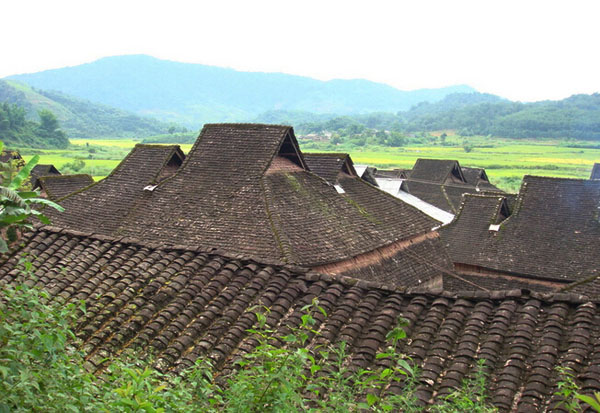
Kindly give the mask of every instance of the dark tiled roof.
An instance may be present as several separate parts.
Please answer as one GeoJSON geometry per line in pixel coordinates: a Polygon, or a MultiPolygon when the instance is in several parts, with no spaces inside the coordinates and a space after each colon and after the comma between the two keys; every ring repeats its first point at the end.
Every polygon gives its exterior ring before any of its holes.
{"type": "Polygon", "coordinates": [[[432,159],[427,159],[419,158],[415,163],[410,174],[411,179],[431,182],[440,183],[440,184],[445,183],[447,179],[453,172],[457,174],[457,179],[464,180],[458,161],[454,160],[432,159]]]}
{"type": "MultiPolygon", "coordinates": [[[[236,256],[229,256],[193,248],[159,248],[130,240],[46,230],[31,234],[23,250],[33,256],[33,270],[37,278],[28,281],[48,290],[51,301],[59,303],[87,301],[86,313],[80,315],[75,334],[82,339],[89,367],[102,367],[108,357],[118,356],[123,349],[136,348],[155,354],[156,367],[163,371],[178,371],[193,364],[199,358],[209,358],[222,373],[228,373],[237,357],[255,348],[258,341],[246,331],[255,323],[255,308],[268,307],[267,326],[283,336],[299,323],[303,307],[317,298],[327,315],[316,312],[314,328],[319,334],[310,333],[307,347],[319,358],[318,348],[343,341],[347,343],[347,364],[353,368],[385,367],[387,360],[374,358],[377,352],[387,349],[386,335],[394,326],[399,316],[408,320],[406,339],[397,350],[408,355],[419,368],[420,374],[416,395],[422,404],[438,401],[461,385],[462,379],[473,376],[477,359],[486,359],[487,389],[490,400],[502,411],[511,410],[529,412],[552,410],[561,399],[554,394],[561,379],[554,367],[559,366],[572,368],[584,394],[600,391],[600,313],[596,304],[577,294],[540,294],[517,290],[487,293],[413,293],[377,287],[371,283],[317,274],[290,267],[263,264],[236,256]]],[[[0,260],[0,283],[18,282],[20,253],[11,256],[0,260]]]]}
{"type": "Polygon", "coordinates": [[[336,184],[339,173],[344,173],[353,176],[358,176],[353,166],[353,163],[349,155],[345,153],[304,153],[304,158],[308,166],[310,171],[316,174],[327,181],[331,184],[336,184]]]}
{"type": "Polygon", "coordinates": [[[51,164],[38,164],[31,170],[30,177],[31,183],[33,188],[37,188],[39,186],[38,179],[43,176],[58,175],[62,174],[51,164]]]}
{"type": "Polygon", "coordinates": [[[600,163],[595,163],[591,173],[590,179],[600,179],[600,163]]]}
{"type": "Polygon", "coordinates": [[[463,194],[471,193],[476,194],[482,191],[504,193],[489,182],[484,169],[480,168],[460,167],[458,161],[452,160],[428,159],[418,159],[408,179],[403,182],[402,189],[430,204],[447,212],[455,214],[460,206],[463,194]]]}
{"type": "Polygon", "coordinates": [[[38,178],[39,186],[49,199],[56,200],[63,198],[94,183],[93,178],[87,174],[75,174],[73,175],[58,175],[42,176],[38,178]]]}
{"type": "Polygon", "coordinates": [[[171,159],[184,157],[178,146],[148,145],[138,144],[106,178],[92,185],[84,191],[78,191],[61,201],[61,205],[65,208],[65,213],[47,211],[53,223],[60,226],[86,231],[94,231],[106,233],[114,233],[141,199],[148,196],[149,192],[143,190],[147,185],[156,184],[162,173],[171,159]]]}
{"type": "Polygon", "coordinates": [[[375,177],[378,178],[391,178],[406,179],[410,174],[411,170],[409,169],[396,169],[388,170],[376,169],[374,173],[375,177]]]}
{"type": "Polygon", "coordinates": [[[456,213],[460,204],[462,194],[475,190],[474,188],[463,186],[454,187],[449,191],[446,190],[449,186],[442,185],[437,183],[406,180],[402,185],[401,189],[420,199],[445,211],[452,213],[456,213]]]}
{"type": "Polygon", "coordinates": [[[491,231],[487,229],[494,219],[501,198],[494,196],[485,197],[467,196],[460,212],[453,223],[442,230],[444,243],[448,245],[450,254],[453,261],[534,278],[564,282],[572,282],[599,274],[600,250],[598,243],[600,236],[600,222],[598,218],[598,208],[600,204],[600,181],[525,176],[512,216],[503,222],[499,231],[491,231]]]}
{"type": "MultiPolygon", "coordinates": [[[[123,183],[115,176],[106,178],[103,188],[99,184],[64,200],[77,205],[65,204],[67,218],[55,217],[55,225],[81,230],[100,232],[106,235],[126,235],[168,244],[205,245],[251,256],[310,266],[342,261],[404,239],[408,239],[429,232],[438,223],[411,206],[393,198],[355,177],[342,178],[346,193],[341,194],[324,180],[305,170],[305,162],[299,150],[291,127],[249,124],[226,124],[222,125],[206,125],[179,171],[150,192],[141,190],[152,178],[139,179],[134,170],[141,168],[142,156],[134,152],[135,164],[127,168],[123,183]],[[111,213],[93,212],[104,205],[93,202],[89,197],[101,197],[104,192],[118,196],[125,186],[125,195],[110,202],[111,213]]],[[[441,248],[435,247],[429,254],[446,254],[441,248]]],[[[152,170],[158,169],[163,164],[160,160],[152,170]]]]}

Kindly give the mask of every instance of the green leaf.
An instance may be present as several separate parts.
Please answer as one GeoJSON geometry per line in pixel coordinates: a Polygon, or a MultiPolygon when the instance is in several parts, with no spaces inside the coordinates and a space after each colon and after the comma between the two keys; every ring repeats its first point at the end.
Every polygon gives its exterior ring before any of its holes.
{"type": "Polygon", "coordinates": [[[369,393],[366,397],[367,403],[370,408],[372,406],[377,402],[378,398],[376,395],[369,393]]]}
{"type": "Polygon", "coordinates": [[[26,178],[29,177],[31,171],[39,161],[39,155],[35,155],[17,174],[9,184],[9,188],[14,189],[18,189],[26,178]]]}
{"type": "Polygon", "coordinates": [[[600,393],[595,393],[595,395],[596,399],[591,397],[587,395],[575,394],[575,397],[580,400],[590,405],[596,412],[600,412],[600,393]]]}
{"type": "Polygon", "coordinates": [[[35,203],[40,204],[41,204],[52,207],[60,212],[64,212],[64,208],[58,204],[54,202],[47,199],[41,198],[32,198],[28,200],[35,203]]]}

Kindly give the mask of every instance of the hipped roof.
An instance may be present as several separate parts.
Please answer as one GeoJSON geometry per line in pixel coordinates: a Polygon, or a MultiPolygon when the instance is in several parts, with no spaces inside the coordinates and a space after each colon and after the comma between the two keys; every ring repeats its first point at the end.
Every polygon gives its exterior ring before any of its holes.
{"type": "Polygon", "coordinates": [[[525,176],[512,215],[502,223],[499,231],[490,231],[489,226],[493,221],[501,204],[502,196],[467,196],[461,209],[454,222],[442,230],[443,239],[448,246],[453,261],[544,280],[553,280],[567,283],[600,274],[600,249],[597,244],[600,237],[600,221],[598,217],[600,202],[600,181],[525,176]]]}
{"type": "MultiPolygon", "coordinates": [[[[272,259],[310,266],[342,261],[379,248],[429,232],[438,223],[414,208],[382,192],[356,177],[343,184],[346,193],[340,194],[322,178],[308,172],[291,127],[253,124],[210,124],[205,126],[179,171],[150,191],[141,190],[150,177],[135,176],[138,168],[149,168],[142,161],[133,168],[117,167],[119,171],[127,169],[135,184],[127,184],[136,202],[129,202],[111,213],[98,216],[93,211],[110,205],[86,201],[92,188],[67,198],[66,213],[53,215],[55,225],[91,231],[101,231],[108,235],[128,235],[168,244],[187,244],[211,246],[264,259],[272,259]],[[296,170],[272,170],[273,159],[283,157],[299,166],[296,170]],[[111,225],[103,224],[110,219],[111,225]]],[[[113,176],[106,178],[102,191],[94,192],[99,198],[103,192],[113,193],[117,202],[124,186],[113,176]]],[[[430,247],[428,255],[440,257],[447,256],[435,241],[430,247]]]]}
{"type": "Polygon", "coordinates": [[[52,200],[58,200],[65,197],[86,187],[93,184],[94,182],[93,178],[88,174],[75,174],[73,175],[56,175],[42,176],[38,178],[39,187],[45,192],[47,197],[52,200]]]}
{"type": "Polygon", "coordinates": [[[304,157],[311,172],[316,174],[324,179],[331,184],[336,184],[340,173],[344,173],[351,176],[358,176],[351,159],[350,155],[346,153],[303,153],[304,157]]]}

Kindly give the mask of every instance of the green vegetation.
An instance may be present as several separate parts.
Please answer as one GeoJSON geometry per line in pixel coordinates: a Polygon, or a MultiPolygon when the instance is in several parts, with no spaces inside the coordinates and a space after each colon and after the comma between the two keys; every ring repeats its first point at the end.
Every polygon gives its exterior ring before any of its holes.
{"type": "MultiPolygon", "coordinates": [[[[10,246],[18,240],[19,232],[25,229],[32,229],[30,218],[35,217],[44,224],[50,224],[48,218],[39,211],[32,207],[45,205],[50,206],[58,210],[63,211],[62,207],[48,200],[41,198],[38,191],[32,191],[28,182],[29,176],[31,171],[38,161],[39,157],[34,157],[17,171],[12,162],[4,163],[0,161],[0,230],[2,234],[0,238],[0,253],[7,253],[10,246]]],[[[0,140],[0,153],[4,145],[0,140]]]]}
{"type": "MultiPolygon", "coordinates": [[[[151,367],[152,359],[143,359],[138,352],[125,353],[110,361],[108,367],[96,374],[89,370],[71,327],[86,310],[84,302],[66,304],[52,298],[45,292],[29,286],[35,281],[30,271],[31,264],[23,260],[22,285],[4,285],[0,291],[0,411],[22,412],[33,411],[60,412],[64,411],[157,412],[180,412],[195,411],[218,412],[257,412],[310,411],[353,412],[364,410],[386,412],[392,411],[423,412],[414,394],[417,374],[413,369],[409,360],[398,351],[398,345],[406,335],[400,325],[387,334],[388,349],[377,355],[377,359],[388,359],[387,367],[376,370],[352,370],[347,366],[346,343],[309,350],[304,345],[310,336],[319,333],[313,329],[316,313],[326,314],[316,301],[304,308],[300,325],[284,336],[276,336],[266,323],[268,308],[255,308],[256,325],[248,331],[259,342],[255,349],[241,357],[232,373],[224,377],[213,374],[213,367],[202,359],[193,367],[177,376],[161,373],[151,367]],[[387,392],[388,384],[396,382],[404,388],[400,395],[387,392]]],[[[491,412],[496,410],[485,399],[485,378],[478,367],[473,379],[465,381],[464,386],[435,406],[435,412],[491,412]]]]}
{"type": "Polygon", "coordinates": [[[12,147],[23,146],[45,148],[66,148],[69,142],[64,132],[60,129],[58,121],[52,112],[45,109],[40,110],[38,114],[40,122],[31,121],[26,119],[26,113],[23,108],[13,104],[3,103],[0,106],[0,136],[6,144],[12,147]]]}
{"type": "MultiPolygon", "coordinates": [[[[590,147],[583,141],[563,140],[496,139],[484,136],[463,137],[451,131],[437,132],[418,134],[414,137],[408,137],[409,143],[402,147],[392,147],[370,144],[358,146],[351,142],[334,144],[330,141],[321,142],[306,138],[299,139],[302,150],[308,152],[349,152],[355,163],[372,165],[382,169],[395,168],[411,168],[417,158],[433,158],[458,159],[462,166],[484,167],[491,181],[503,189],[513,192],[517,192],[524,174],[588,179],[594,162],[600,161],[600,148],[590,147]],[[465,151],[465,146],[471,146],[470,152],[465,151]],[[414,143],[420,140],[426,143],[414,143]]],[[[72,139],[68,150],[39,150],[25,149],[20,151],[27,160],[36,154],[40,155],[40,164],[54,164],[61,172],[66,165],[78,160],[83,161],[85,166],[76,173],[89,173],[97,179],[107,175],[139,141],[133,140],[72,139]]],[[[191,148],[191,143],[179,145],[186,154],[191,148]]],[[[74,171],[69,165],[67,171],[74,171]]]]}
{"type": "Polygon", "coordinates": [[[446,96],[443,100],[436,102],[422,102],[409,110],[395,113],[372,113],[360,115],[333,116],[316,120],[312,117],[283,111],[269,113],[269,121],[276,123],[285,123],[293,120],[298,134],[337,134],[345,141],[351,140],[357,135],[366,131],[371,135],[384,131],[389,135],[394,132],[414,135],[416,133],[450,129],[459,131],[462,136],[487,135],[505,138],[550,138],[590,140],[600,140],[600,94],[584,95],[575,95],[560,101],[549,101],[530,103],[511,102],[492,95],[477,93],[460,93],[446,96]]]}
{"type": "Polygon", "coordinates": [[[180,127],[103,105],[94,103],[58,92],[35,89],[27,85],[7,80],[0,80],[0,102],[15,104],[25,109],[25,115],[28,120],[36,120],[40,111],[51,111],[60,122],[66,134],[71,138],[86,137],[90,138],[109,137],[141,137],[161,133],[165,133],[172,128],[181,131],[180,127]]]}

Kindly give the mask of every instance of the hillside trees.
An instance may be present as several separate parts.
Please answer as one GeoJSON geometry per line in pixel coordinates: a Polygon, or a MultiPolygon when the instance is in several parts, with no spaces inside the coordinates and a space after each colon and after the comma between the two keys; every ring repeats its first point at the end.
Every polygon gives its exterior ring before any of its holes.
{"type": "Polygon", "coordinates": [[[65,134],[60,128],[59,122],[54,114],[47,110],[43,110],[39,111],[40,123],[26,119],[26,111],[23,107],[5,102],[0,105],[0,138],[9,146],[47,148],[65,148],[70,144],[65,134]]]}

